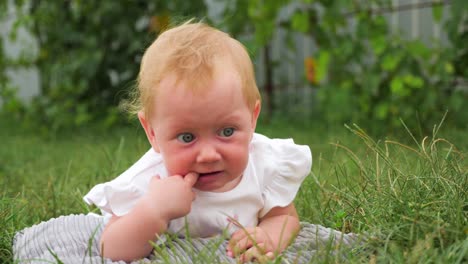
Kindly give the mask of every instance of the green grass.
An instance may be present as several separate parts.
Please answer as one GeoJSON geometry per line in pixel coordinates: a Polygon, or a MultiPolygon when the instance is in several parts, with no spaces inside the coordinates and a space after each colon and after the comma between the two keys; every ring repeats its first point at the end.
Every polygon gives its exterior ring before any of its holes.
{"type": "MultiPolygon", "coordinates": [[[[468,261],[468,178],[466,154],[468,149],[467,130],[447,128],[435,129],[433,134],[413,136],[403,130],[400,136],[388,136],[376,141],[357,127],[338,127],[333,129],[312,125],[296,125],[285,122],[273,122],[269,125],[260,124],[257,131],[272,137],[293,137],[297,143],[311,145],[314,161],[312,173],[304,183],[295,202],[302,220],[349,232],[354,232],[368,235],[369,239],[362,248],[344,251],[349,261],[355,263],[462,263],[468,261]]],[[[85,205],[81,198],[97,183],[107,181],[117,175],[138,159],[149,148],[143,131],[137,126],[111,130],[85,129],[63,133],[52,137],[44,138],[31,129],[26,131],[15,127],[15,123],[4,117],[0,119],[0,137],[2,141],[0,152],[0,263],[12,263],[11,241],[16,231],[51,218],[74,213],[85,213],[96,210],[85,205]]],[[[317,257],[317,263],[335,263],[341,261],[330,255],[331,248],[321,250],[317,257]]]]}

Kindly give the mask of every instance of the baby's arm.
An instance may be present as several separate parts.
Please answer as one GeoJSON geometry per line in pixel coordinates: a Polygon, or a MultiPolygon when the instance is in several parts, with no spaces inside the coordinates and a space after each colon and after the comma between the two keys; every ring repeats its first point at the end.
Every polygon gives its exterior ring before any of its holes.
{"type": "Polygon", "coordinates": [[[172,176],[161,180],[157,177],[152,178],[148,188],[148,192],[141,198],[129,213],[121,217],[113,216],[107,225],[101,237],[101,254],[105,257],[116,261],[121,260],[128,262],[134,260],[140,259],[150,254],[153,248],[149,242],[155,240],[157,236],[165,232],[170,220],[184,216],[190,212],[191,204],[195,196],[191,188],[199,176],[193,173],[189,173],[185,177],[179,176],[172,176]]]}
{"type": "Polygon", "coordinates": [[[264,217],[260,219],[259,227],[261,228],[269,235],[275,250],[279,253],[286,249],[295,237],[299,231],[300,227],[299,218],[295,207],[293,203],[285,207],[276,207],[269,211],[264,217]]]}
{"type": "Polygon", "coordinates": [[[293,203],[292,203],[285,207],[276,207],[270,210],[265,216],[260,219],[260,223],[257,227],[241,229],[237,231],[232,235],[228,248],[228,255],[235,255],[242,254],[241,258],[244,262],[255,258],[261,260],[266,258],[270,259],[277,255],[287,248],[299,231],[301,229],[297,212],[293,203]]]}

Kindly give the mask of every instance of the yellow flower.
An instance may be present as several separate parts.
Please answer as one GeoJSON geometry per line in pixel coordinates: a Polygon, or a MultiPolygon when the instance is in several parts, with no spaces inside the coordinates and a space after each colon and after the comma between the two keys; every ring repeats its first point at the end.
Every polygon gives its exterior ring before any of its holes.
{"type": "Polygon", "coordinates": [[[319,82],[317,80],[316,67],[316,62],[314,58],[310,57],[306,57],[304,60],[304,64],[306,79],[311,83],[315,85],[319,82]]]}

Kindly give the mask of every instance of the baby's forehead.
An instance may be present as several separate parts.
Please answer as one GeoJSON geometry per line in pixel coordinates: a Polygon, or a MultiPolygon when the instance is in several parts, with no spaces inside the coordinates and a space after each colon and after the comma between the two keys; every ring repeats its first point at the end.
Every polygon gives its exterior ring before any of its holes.
{"type": "Polygon", "coordinates": [[[166,96],[170,96],[176,92],[179,93],[185,93],[188,95],[204,96],[208,92],[217,87],[226,91],[231,91],[233,92],[238,91],[243,93],[243,84],[242,79],[237,71],[229,67],[217,66],[212,72],[203,76],[197,75],[189,75],[187,76],[178,74],[174,72],[168,74],[163,77],[156,89],[157,97],[166,96]]]}
{"type": "Polygon", "coordinates": [[[202,85],[194,86],[193,83],[177,79],[176,75],[172,74],[164,79],[161,83],[159,93],[155,98],[154,103],[153,113],[159,116],[173,116],[177,113],[182,113],[189,116],[194,115],[208,116],[212,115],[221,114],[223,109],[232,109],[232,113],[236,109],[240,109],[244,106],[248,106],[248,104],[241,87],[241,81],[233,74],[223,74],[220,78],[216,78],[210,83],[204,86],[202,85]],[[199,109],[207,109],[205,111],[199,109]]]}

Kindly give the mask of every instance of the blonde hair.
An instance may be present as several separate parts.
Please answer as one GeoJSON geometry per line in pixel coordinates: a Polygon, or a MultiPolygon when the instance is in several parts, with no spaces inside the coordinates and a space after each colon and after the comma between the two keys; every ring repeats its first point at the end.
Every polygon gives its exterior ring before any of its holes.
{"type": "Polygon", "coordinates": [[[143,55],[138,78],[138,83],[132,108],[134,113],[143,110],[147,119],[151,117],[160,83],[163,79],[171,74],[175,75],[177,82],[181,81],[188,84],[195,93],[202,93],[213,79],[215,61],[221,58],[227,60],[237,72],[241,80],[243,95],[249,108],[253,109],[257,100],[260,100],[260,94],[255,79],[253,64],[245,48],[242,44],[225,33],[203,23],[189,21],[183,24],[163,32],[148,48],[143,55]]]}

